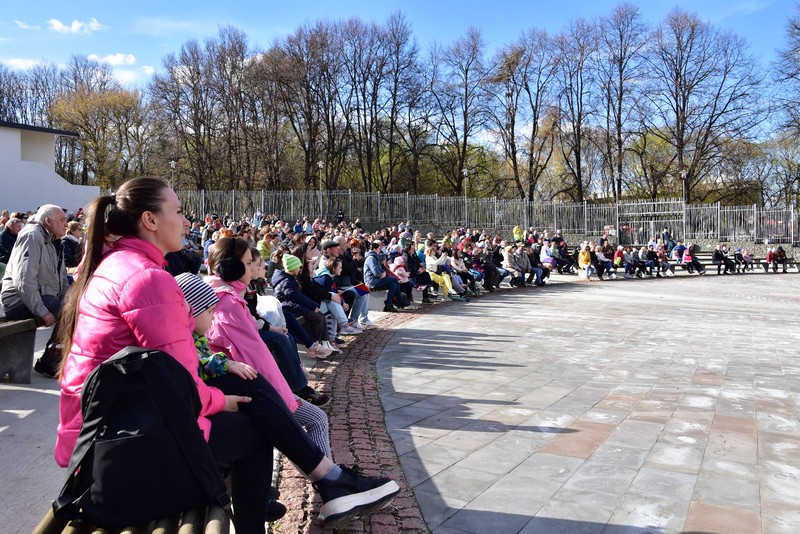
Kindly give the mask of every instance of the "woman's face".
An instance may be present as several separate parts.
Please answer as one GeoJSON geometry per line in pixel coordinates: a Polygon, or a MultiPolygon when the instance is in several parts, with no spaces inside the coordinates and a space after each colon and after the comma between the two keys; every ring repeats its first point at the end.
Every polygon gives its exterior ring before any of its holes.
{"type": "Polygon", "coordinates": [[[342,268],[342,264],[339,262],[337,262],[334,267],[332,273],[334,276],[338,276],[341,274],[342,268]]]}
{"type": "Polygon", "coordinates": [[[256,279],[259,277],[260,265],[260,258],[255,258],[252,262],[250,267],[251,273],[251,279],[256,279]]]}
{"type": "Polygon", "coordinates": [[[253,260],[251,252],[248,248],[244,254],[241,259],[245,266],[245,274],[238,280],[246,285],[249,284],[253,277],[253,260]]]}
{"type": "Polygon", "coordinates": [[[311,246],[306,247],[305,255],[305,259],[310,261],[313,257],[313,255],[315,248],[311,246]]]}
{"type": "Polygon", "coordinates": [[[183,242],[186,232],[190,225],[188,219],[183,215],[180,202],[175,192],[167,187],[162,190],[162,199],[161,210],[156,213],[150,212],[153,223],[147,234],[152,242],[164,253],[180,251],[183,247],[183,242]]]}

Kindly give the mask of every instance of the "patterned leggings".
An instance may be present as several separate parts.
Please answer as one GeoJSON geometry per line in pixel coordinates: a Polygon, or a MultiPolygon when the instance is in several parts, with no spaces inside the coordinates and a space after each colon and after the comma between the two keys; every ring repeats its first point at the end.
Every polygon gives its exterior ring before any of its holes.
{"type": "Polygon", "coordinates": [[[320,408],[304,400],[298,398],[300,405],[294,413],[294,415],[299,424],[304,427],[311,441],[319,447],[326,457],[333,460],[330,444],[329,431],[329,422],[327,414],[320,408]]]}

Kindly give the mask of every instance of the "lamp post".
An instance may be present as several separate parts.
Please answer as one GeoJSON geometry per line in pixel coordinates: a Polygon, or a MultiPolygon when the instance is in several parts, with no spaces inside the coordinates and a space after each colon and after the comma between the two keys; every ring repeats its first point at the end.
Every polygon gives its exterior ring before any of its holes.
{"type": "Polygon", "coordinates": [[[325,163],[321,159],[317,163],[319,170],[319,191],[320,215],[322,218],[323,214],[323,172],[325,163]]]}
{"type": "Polygon", "coordinates": [[[685,169],[682,169],[679,174],[680,174],[681,181],[682,185],[682,199],[684,203],[687,203],[686,190],[686,177],[688,173],[685,169]]]}
{"type": "Polygon", "coordinates": [[[683,168],[679,173],[681,178],[682,188],[683,221],[683,236],[684,240],[687,239],[686,230],[687,208],[686,185],[686,181],[687,171],[683,168]]]}
{"type": "Polygon", "coordinates": [[[464,197],[465,207],[464,222],[464,226],[469,226],[468,219],[469,214],[468,205],[468,187],[469,183],[468,180],[468,176],[469,172],[467,168],[462,169],[462,173],[464,180],[464,197]]]}
{"type": "Polygon", "coordinates": [[[171,187],[174,191],[174,173],[176,166],[176,161],[174,160],[169,160],[169,165],[171,173],[171,187]]]}

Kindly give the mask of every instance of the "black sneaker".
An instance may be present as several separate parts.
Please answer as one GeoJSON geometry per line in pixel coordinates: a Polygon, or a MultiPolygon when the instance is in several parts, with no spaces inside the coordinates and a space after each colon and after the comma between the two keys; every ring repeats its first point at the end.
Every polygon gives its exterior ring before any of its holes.
{"type": "Polygon", "coordinates": [[[42,359],[37,359],[33,367],[34,371],[39,374],[48,378],[55,379],[57,375],[57,371],[53,371],[45,367],[41,360],[42,359]]]}
{"type": "Polygon", "coordinates": [[[398,310],[398,309],[391,305],[385,305],[383,309],[383,312],[397,312],[398,310]]]}
{"type": "Polygon", "coordinates": [[[335,529],[340,528],[355,516],[365,517],[389,504],[398,493],[400,489],[396,482],[386,477],[369,477],[362,475],[357,466],[350,468],[340,465],[342,472],[341,476],[335,481],[321,480],[313,483],[313,487],[318,491],[323,502],[319,517],[323,520],[326,528],[335,529]]]}
{"type": "Polygon", "coordinates": [[[423,298],[421,302],[422,302],[422,304],[430,305],[434,304],[434,302],[428,298],[423,298]]]}
{"type": "Polygon", "coordinates": [[[314,389],[309,386],[307,386],[295,394],[305,401],[317,406],[323,406],[327,405],[330,401],[330,397],[328,395],[316,392],[314,389]]]}
{"type": "Polygon", "coordinates": [[[272,522],[276,521],[280,519],[286,514],[287,510],[286,506],[274,499],[270,498],[267,504],[267,508],[265,518],[266,522],[272,522]]]}

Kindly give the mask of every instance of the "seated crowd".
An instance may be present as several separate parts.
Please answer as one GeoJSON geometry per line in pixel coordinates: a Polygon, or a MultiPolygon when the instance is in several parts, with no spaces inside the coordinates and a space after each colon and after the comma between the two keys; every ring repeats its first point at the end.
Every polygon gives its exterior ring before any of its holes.
{"type": "MultiPolygon", "coordinates": [[[[204,406],[198,422],[220,464],[231,465],[233,498],[245,532],[264,532],[263,522],[279,518],[287,510],[269,496],[272,448],[278,448],[312,479],[323,500],[321,516],[327,526],[338,527],[356,515],[367,515],[388,504],[400,489],[390,478],[363,476],[358,470],[333,463],[327,416],[321,409],[331,398],[311,388],[297,348],[322,361],[341,350],[346,337],[362,335],[373,325],[369,315],[370,292],[382,292],[384,312],[395,312],[419,300],[423,305],[446,300],[461,302],[499,288],[505,279],[509,287],[544,286],[553,273],[597,278],[672,276],[675,265],[683,265],[690,273],[705,274],[694,247],[665,236],[639,248],[613,245],[605,238],[569,247],[562,234],[514,228],[511,241],[479,229],[457,228],[440,238],[414,229],[410,221],[370,232],[357,219],[347,223],[341,211],[335,221],[301,219],[293,223],[259,212],[236,220],[229,216],[184,217],[177,196],[165,182],[148,177],[127,181],[115,195],[98,197],[88,208],[87,227],[82,211],[67,219],[55,206],[44,206],[30,224],[39,225],[57,251],[59,273],[78,267],[69,293],[61,283],[56,306],[44,311],[59,316],[54,336],[36,370],[50,377],[60,376],[62,389],[56,460],[66,467],[81,425],[80,396],[85,377],[96,367],[126,345],[161,349],[175,357],[193,374],[204,406]],[[223,436],[240,428],[250,437],[235,447],[223,436]]],[[[4,213],[5,227],[0,236],[0,263],[11,263],[4,279],[3,297],[24,287],[14,261],[23,261],[21,251],[12,252],[28,215],[4,213]]],[[[731,256],[722,244],[714,252],[713,261],[723,273],[752,271],[753,259],[738,247],[731,256]]],[[[786,268],[786,254],[780,246],[767,259],[775,264],[786,268]]]]}

